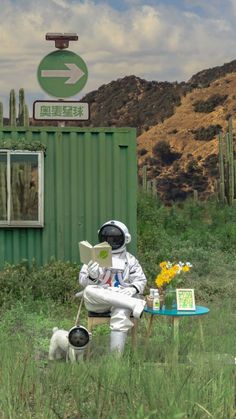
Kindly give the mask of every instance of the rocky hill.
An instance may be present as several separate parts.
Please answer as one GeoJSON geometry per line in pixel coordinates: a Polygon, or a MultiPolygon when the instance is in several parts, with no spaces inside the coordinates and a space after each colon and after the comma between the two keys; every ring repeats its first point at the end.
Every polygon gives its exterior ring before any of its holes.
{"type": "Polygon", "coordinates": [[[125,77],[101,86],[100,88],[84,96],[81,100],[89,103],[90,107],[90,121],[80,124],[84,126],[129,126],[136,127],[138,136],[173,115],[176,109],[181,103],[181,98],[192,91],[194,89],[207,87],[214,81],[236,71],[236,59],[232,62],[216,67],[201,71],[192,76],[187,82],[167,82],[147,81],[133,75],[125,77]]]}
{"type": "Polygon", "coordinates": [[[99,89],[84,96],[82,100],[89,103],[90,107],[90,121],[82,124],[85,126],[112,126],[121,127],[127,126],[136,127],[138,135],[173,115],[176,106],[180,105],[182,96],[188,87],[185,83],[175,83],[151,81],[144,80],[135,76],[128,76],[112,82],[106,85],[102,85],[99,89]]]}
{"type": "MultiPolygon", "coordinates": [[[[127,126],[136,127],[138,138],[138,153],[139,173],[141,177],[143,164],[147,166],[148,179],[156,181],[158,193],[165,202],[170,202],[174,200],[185,199],[188,195],[192,195],[194,189],[198,191],[200,198],[204,198],[215,192],[218,173],[218,146],[217,135],[220,130],[226,130],[228,117],[236,115],[236,60],[221,66],[203,70],[194,75],[186,82],[167,82],[147,81],[135,76],[129,76],[113,81],[86,95],[81,99],[90,104],[90,121],[78,123],[82,126],[113,126],[118,127],[127,126]]],[[[39,125],[38,122],[32,121],[32,124],[39,125]]]]}
{"type": "MultiPolygon", "coordinates": [[[[90,111],[90,117],[89,121],[81,122],[66,122],[66,125],[78,126],[102,127],[106,126],[111,127],[135,127],[138,135],[173,115],[176,106],[180,105],[182,96],[191,86],[185,83],[176,83],[151,81],[147,81],[133,75],[111,82],[89,93],[82,98],[81,101],[89,103],[90,111]]],[[[48,125],[48,122],[41,122],[32,120],[31,125],[48,125]]],[[[57,122],[52,122],[49,124],[57,126],[57,122]]]]}
{"type": "Polygon", "coordinates": [[[192,76],[188,82],[188,83],[192,88],[197,87],[207,87],[214,81],[225,76],[230,73],[232,73],[236,71],[236,60],[234,60],[230,62],[222,65],[223,66],[219,66],[208,69],[203,70],[199,72],[192,76]]]}

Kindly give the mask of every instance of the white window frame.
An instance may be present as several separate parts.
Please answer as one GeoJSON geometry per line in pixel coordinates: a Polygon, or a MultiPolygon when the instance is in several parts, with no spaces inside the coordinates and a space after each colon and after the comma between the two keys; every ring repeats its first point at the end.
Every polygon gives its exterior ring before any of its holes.
{"type": "Polygon", "coordinates": [[[43,151],[38,151],[16,150],[0,149],[0,153],[5,153],[7,156],[7,220],[0,220],[0,227],[44,227],[44,155],[43,151]],[[11,167],[10,156],[15,154],[34,155],[38,155],[38,220],[11,220],[11,167]]]}

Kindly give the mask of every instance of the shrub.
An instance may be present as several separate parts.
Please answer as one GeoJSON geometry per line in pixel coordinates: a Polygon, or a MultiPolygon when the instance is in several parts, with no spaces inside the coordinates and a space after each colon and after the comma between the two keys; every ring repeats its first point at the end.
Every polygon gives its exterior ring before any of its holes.
{"type": "Polygon", "coordinates": [[[79,270],[79,266],[70,262],[56,261],[51,261],[43,266],[39,267],[34,264],[31,267],[26,260],[21,263],[14,265],[6,264],[4,268],[0,273],[0,306],[8,307],[15,303],[18,300],[24,301],[30,297],[34,300],[40,299],[49,298],[57,302],[63,303],[72,299],[78,288],[78,282],[77,278],[79,270]]]}
{"type": "Polygon", "coordinates": [[[190,175],[199,170],[199,167],[197,162],[193,157],[187,162],[186,169],[187,173],[191,174],[190,175]]]}
{"type": "Polygon", "coordinates": [[[53,300],[63,303],[73,298],[75,293],[78,288],[78,281],[77,277],[79,272],[79,266],[70,262],[56,261],[53,260],[40,268],[35,270],[31,275],[32,279],[32,293],[34,298],[39,299],[45,297],[51,298],[53,300]]]}
{"type": "Polygon", "coordinates": [[[174,172],[175,172],[179,171],[180,167],[180,165],[178,161],[175,161],[172,166],[174,172]]]}
{"type": "Polygon", "coordinates": [[[217,124],[218,125],[210,125],[207,127],[203,127],[203,126],[197,129],[192,131],[194,135],[194,139],[197,140],[204,141],[208,141],[212,140],[215,136],[219,134],[219,133],[222,129],[221,125],[217,124]]]}
{"type": "Polygon", "coordinates": [[[17,300],[23,300],[29,296],[31,292],[31,284],[28,269],[28,265],[27,261],[23,261],[21,264],[15,265],[6,264],[3,271],[0,272],[0,306],[4,305],[9,306],[17,300]]]}
{"type": "Polygon", "coordinates": [[[215,110],[216,107],[223,104],[227,98],[229,96],[227,95],[213,94],[206,100],[200,100],[193,103],[194,111],[196,112],[209,113],[215,110]]]}
{"type": "Polygon", "coordinates": [[[157,142],[153,148],[153,154],[161,159],[164,164],[170,164],[181,157],[181,153],[174,152],[172,151],[168,142],[164,140],[160,140],[162,141],[157,142]]]}
{"type": "Polygon", "coordinates": [[[183,201],[187,199],[188,193],[180,188],[176,187],[173,187],[169,192],[168,200],[169,199],[174,201],[183,201]]]}
{"type": "Polygon", "coordinates": [[[157,158],[149,156],[145,158],[144,163],[145,164],[152,166],[155,165],[159,165],[160,163],[160,162],[157,158]]]}
{"type": "Polygon", "coordinates": [[[232,116],[232,114],[231,113],[227,113],[225,117],[225,118],[228,122],[232,116]]]}
{"type": "Polygon", "coordinates": [[[143,148],[139,150],[138,153],[141,157],[142,156],[146,154],[147,152],[148,151],[144,148],[143,148]]]}
{"type": "Polygon", "coordinates": [[[151,167],[149,173],[150,178],[153,179],[160,175],[162,171],[161,169],[162,168],[157,165],[155,165],[151,167]]]}
{"type": "Polygon", "coordinates": [[[218,176],[219,172],[218,165],[218,157],[216,154],[212,154],[208,156],[207,156],[203,164],[206,169],[211,176],[218,176]]]}

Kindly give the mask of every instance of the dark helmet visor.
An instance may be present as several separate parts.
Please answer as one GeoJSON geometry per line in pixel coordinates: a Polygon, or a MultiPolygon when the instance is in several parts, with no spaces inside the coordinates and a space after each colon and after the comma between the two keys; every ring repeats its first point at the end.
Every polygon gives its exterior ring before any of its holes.
{"type": "Polygon", "coordinates": [[[105,241],[109,243],[112,248],[112,250],[116,250],[120,248],[124,245],[125,241],[124,233],[122,231],[119,227],[112,225],[105,225],[105,226],[101,228],[98,235],[99,241],[100,243],[105,241]]]}

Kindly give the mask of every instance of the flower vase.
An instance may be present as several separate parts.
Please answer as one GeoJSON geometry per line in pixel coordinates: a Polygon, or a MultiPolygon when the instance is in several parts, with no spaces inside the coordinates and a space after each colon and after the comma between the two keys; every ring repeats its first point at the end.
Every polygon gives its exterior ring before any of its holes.
{"type": "Polygon", "coordinates": [[[177,309],[177,303],[176,294],[176,290],[174,289],[168,289],[168,287],[165,291],[165,296],[164,300],[165,308],[166,309],[168,310],[177,309]]]}

